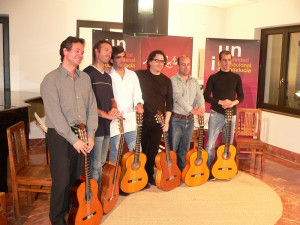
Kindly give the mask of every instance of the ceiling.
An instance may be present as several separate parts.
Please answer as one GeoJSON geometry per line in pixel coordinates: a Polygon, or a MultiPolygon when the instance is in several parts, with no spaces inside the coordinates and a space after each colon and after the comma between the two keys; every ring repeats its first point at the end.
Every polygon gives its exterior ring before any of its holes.
{"type": "Polygon", "coordinates": [[[229,8],[242,5],[259,2],[264,0],[171,0],[169,1],[177,2],[188,3],[199,4],[207,6],[217,7],[224,8],[229,8]]]}

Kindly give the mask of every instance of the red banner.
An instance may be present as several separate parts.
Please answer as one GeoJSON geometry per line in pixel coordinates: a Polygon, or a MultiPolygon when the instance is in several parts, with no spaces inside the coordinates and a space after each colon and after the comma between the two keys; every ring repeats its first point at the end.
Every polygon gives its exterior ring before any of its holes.
{"type": "Polygon", "coordinates": [[[192,55],[193,39],[190,37],[166,36],[168,37],[158,37],[146,38],[142,38],[142,70],[147,68],[146,62],[149,54],[154,50],[158,49],[163,51],[166,55],[167,59],[167,65],[163,68],[162,72],[169,77],[176,75],[178,71],[177,64],[177,58],[183,54],[189,56],[192,60],[192,55]]]}
{"type": "MultiPolygon", "coordinates": [[[[240,75],[242,80],[244,93],[244,101],[239,104],[239,108],[256,108],[257,90],[259,63],[260,41],[256,40],[246,40],[226,39],[222,39],[206,38],[205,62],[204,79],[204,84],[206,84],[207,80],[210,75],[215,73],[219,70],[218,57],[219,53],[223,50],[227,50],[231,52],[232,58],[231,71],[240,75]]],[[[206,112],[210,112],[210,104],[206,102],[206,112]]]]}
{"type": "Polygon", "coordinates": [[[146,62],[149,54],[153,51],[158,49],[163,51],[166,55],[167,59],[167,63],[161,72],[170,77],[176,75],[178,71],[177,64],[177,58],[181,55],[187,55],[192,59],[193,38],[189,37],[168,36],[164,37],[136,37],[126,36],[121,33],[97,30],[93,30],[93,45],[98,41],[102,39],[106,39],[111,42],[113,46],[118,45],[122,45],[126,52],[126,67],[133,71],[147,68],[146,62]]]}

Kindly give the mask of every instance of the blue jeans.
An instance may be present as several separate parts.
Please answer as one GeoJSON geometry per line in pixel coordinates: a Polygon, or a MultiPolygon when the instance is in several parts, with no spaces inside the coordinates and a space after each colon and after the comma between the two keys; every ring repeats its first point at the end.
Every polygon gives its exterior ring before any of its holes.
{"type": "MultiPolygon", "coordinates": [[[[119,145],[120,135],[115,135],[117,136],[111,137],[110,142],[111,143],[110,150],[109,161],[111,162],[115,162],[116,160],[118,145],[119,145]]],[[[129,151],[131,151],[135,148],[137,133],[136,129],[135,131],[133,131],[125,133],[124,137],[128,146],[129,151]]],[[[122,154],[122,153],[123,152],[119,153],[122,154]]]]}
{"type": "Polygon", "coordinates": [[[95,144],[93,149],[90,154],[91,177],[91,178],[96,180],[98,183],[98,188],[100,189],[101,182],[102,168],[106,161],[109,144],[110,137],[108,136],[98,136],[100,137],[95,137],[95,141],[94,139],[95,144]]]}
{"type": "MultiPolygon", "coordinates": [[[[208,153],[209,157],[207,163],[209,169],[211,167],[210,166],[214,159],[214,151],[215,143],[222,129],[222,134],[223,142],[225,143],[226,138],[227,122],[228,122],[225,115],[219,113],[213,110],[211,110],[209,119],[208,124],[208,134],[207,143],[205,149],[208,153]]],[[[236,115],[234,115],[233,117],[232,115],[231,130],[231,135],[230,144],[232,144],[234,136],[234,132],[236,119],[236,115]]]]}
{"type": "Polygon", "coordinates": [[[182,118],[175,116],[172,115],[170,120],[168,133],[169,135],[169,139],[170,149],[176,152],[177,156],[177,164],[180,170],[183,171],[183,170],[186,165],[186,155],[190,148],[190,143],[192,138],[194,125],[194,119],[193,117],[189,119],[182,118]]]}

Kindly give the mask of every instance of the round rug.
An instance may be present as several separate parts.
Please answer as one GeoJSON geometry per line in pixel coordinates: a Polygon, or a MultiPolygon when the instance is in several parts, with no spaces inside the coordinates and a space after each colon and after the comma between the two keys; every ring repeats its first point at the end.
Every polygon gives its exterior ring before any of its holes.
{"type": "Polygon", "coordinates": [[[178,187],[171,191],[167,192],[161,190],[154,186],[149,189],[145,190],[125,196],[119,196],[118,202],[113,211],[103,216],[101,224],[106,225],[141,225],[156,224],[169,225],[167,224],[182,225],[194,224],[217,225],[235,224],[242,225],[249,224],[262,225],[275,224],[281,216],[282,212],[282,203],[280,198],[274,190],[260,180],[240,171],[232,180],[228,181],[219,180],[215,181],[209,181],[197,187],[188,187],[183,183],[178,187]]]}

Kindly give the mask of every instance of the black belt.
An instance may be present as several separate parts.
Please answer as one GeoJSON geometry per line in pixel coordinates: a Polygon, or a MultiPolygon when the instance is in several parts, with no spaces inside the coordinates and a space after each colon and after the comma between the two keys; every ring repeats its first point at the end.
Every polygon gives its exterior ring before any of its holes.
{"type": "Polygon", "coordinates": [[[192,118],[193,115],[186,116],[184,115],[179,114],[172,112],[172,116],[173,114],[174,116],[186,119],[188,119],[192,118]]]}

